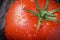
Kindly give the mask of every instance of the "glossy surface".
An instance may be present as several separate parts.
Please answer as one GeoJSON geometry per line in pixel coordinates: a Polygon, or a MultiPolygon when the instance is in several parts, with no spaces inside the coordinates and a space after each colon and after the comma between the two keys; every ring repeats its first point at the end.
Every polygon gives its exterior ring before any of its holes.
{"type": "MultiPolygon", "coordinates": [[[[26,8],[26,9],[32,10],[36,12],[38,12],[34,0],[20,0],[20,1],[15,1],[11,6],[8,11],[6,16],[6,27],[5,27],[5,33],[6,33],[6,36],[8,40],[49,40],[50,39],[52,40],[56,38],[56,39],[60,39],[59,37],[60,37],[60,32],[57,32],[57,31],[60,31],[59,29],[60,29],[60,24],[57,22],[48,21],[46,20],[42,22],[41,27],[39,30],[36,34],[37,24],[38,24],[38,18],[32,14],[22,9],[26,8]],[[57,35],[57,36],[54,36],[57,35]],[[59,37],[58,37],[59,36],[59,37]],[[58,38],[57,37],[58,37],[58,38]]],[[[50,1],[49,8],[48,8],[48,11],[54,10],[53,9],[55,9],[59,7],[59,5],[55,2],[54,1],[50,1]]],[[[43,10],[45,6],[46,3],[46,0],[44,0],[44,3],[43,0],[38,0],[39,4],[41,8],[43,10]]],[[[57,17],[56,17],[58,20],[60,20],[60,12],[56,12],[56,13],[54,13],[57,17]]]]}

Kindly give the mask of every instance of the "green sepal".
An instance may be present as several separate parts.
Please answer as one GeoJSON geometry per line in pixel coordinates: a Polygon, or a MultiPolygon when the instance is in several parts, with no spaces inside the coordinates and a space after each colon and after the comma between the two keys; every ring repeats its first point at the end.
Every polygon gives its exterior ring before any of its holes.
{"type": "Polygon", "coordinates": [[[46,5],[44,9],[44,11],[47,11],[48,9],[49,4],[49,0],[47,0],[46,5]]]}
{"type": "Polygon", "coordinates": [[[23,10],[27,10],[25,11],[29,12],[34,15],[38,17],[38,13],[35,12],[31,10],[25,9],[23,10]]]}
{"type": "Polygon", "coordinates": [[[37,33],[40,27],[41,23],[41,22],[40,18],[39,18],[37,27],[36,32],[37,33]]]}
{"type": "Polygon", "coordinates": [[[59,12],[60,10],[60,8],[55,9],[48,12],[50,13],[52,13],[59,12]]]}
{"type": "Polygon", "coordinates": [[[39,11],[37,12],[41,14],[42,12],[42,11],[38,3],[38,0],[35,0],[37,10],[39,11]]]}

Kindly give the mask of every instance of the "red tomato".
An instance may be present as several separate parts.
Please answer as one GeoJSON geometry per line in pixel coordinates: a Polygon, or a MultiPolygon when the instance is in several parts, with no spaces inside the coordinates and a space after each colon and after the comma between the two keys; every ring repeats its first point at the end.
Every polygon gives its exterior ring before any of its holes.
{"type": "MultiPolygon", "coordinates": [[[[29,12],[25,10],[24,9],[24,8],[35,11],[35,12],[39,12],[38,11],[36,7],[35,0],[22,0],[18,1],[15,1],[10,7],[7,13],[6,18],[6,22],[5,33],[8,40],[56,40],[54,39],[59,40],[60,40],[59,36],[60,38],[60,22],[53,22],[48,20],[44,20],[41,24],[41,25],[37,33],[36,32],[38,26],[38,22],[39,18],[29,12]]],[[[48,8],[48,11],[50,11],[54,9],[59,8],[59,6],[56,2],[52,1],[51,0],[48,8]]],[[[43,10],[46,4],[46,0],[38,0],[39,5],[41,8],[43,10]]],[[[55,12],[54,14],[56,15],[56,19],[60,20],[60,12],[55,12]]]]}

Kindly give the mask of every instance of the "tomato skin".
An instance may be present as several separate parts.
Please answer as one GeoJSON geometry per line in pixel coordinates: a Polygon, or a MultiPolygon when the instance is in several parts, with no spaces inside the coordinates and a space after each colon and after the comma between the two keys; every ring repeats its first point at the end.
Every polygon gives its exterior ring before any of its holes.
{"type": "Polygon", "coordinates": [[[57,25],[57,23],[51,21],[47,21],[45,19],[42,23],[41,27],[37,34],[37,39],[40,40],[60,40],[60,37],[59,39],[60,35],[60,26],[57,25]]]}
{"type": "MultiPolygon", "coordinates": [[[[25,11],[22,9],[22,5],[25,6],[27,3],[28,2],[28,5],[30,4],[32,7],[26,6],[27,8],[33,9],[33,10],[36,10],[36,8],[32,8],[33,7],[33,5],[31,5],[32,2],[29,1],[27,0],[26,2],[26,4],[23,5],[23,4],[20,3],[20,2],[15,2],[12,7],[12,5],[8,12],[7,12],[8,13],[6,17],[6,35],[7,35],[8,39],[11,39],[12,40],[12,39],[15,40],[16,39],[16,40],[19,39],[20,40],[21,39],[21,40],[31,40],[32,39],[34,40],[36,39],[36,32],[35,31],[36,31],[36,26],[35,25],[37,25],[38,18],[35,16],[25,11]],[[19,10],[17,11],[17,10],[19,10]],[[30,3],[29,2],[30,2],[30,3]],[[33,22],[33,23],[32,23],[33,22]]],[[[25,1],[25,0],[24,0],[25,1]]]]}
{"type": "MultiPolygon", "coordinates": [[[[50,37],[51,33],[48,32],[48,31],[51,31],[52,32],[52,30],[58,29],[58,28],[60,24],[59,23],[55,23],[56,22],[46,21],[47,20],[43,21],[43,23],[41,24],[41,28],[39,29],[38,33],[36,33],[37,25],[38,24],[38,18],[34,15],[24,10],[23,10],[25,7],[26,9],[33,10],[33,11],[37,12],[37,9],[34,0],[23,0],[24,1],[20,0],[20,1],[17,1],[12,4],[7,13],[7,15],[6,15],[6,27],[5,27],[5,33],[8,40],[41,40],[42,38],[43,40],[47,40],[47,37],[50,37]],[[45,25],[47,29],[48,28],[48,30],[46,29],[44,30],[45,25]],[[47,22],[49,25],[47,25],[47,22]],[[42,30],[41,32],[40,30],[42,30]],[[50,29],[50,28],[52,28],[50,29]],[[47,35],[47,34],[49,34],[47,35]],[[55,28],[56,27],[56,28],[55,28]],[[45,32],[46,31],[46,32],[45,32]],[[44,38],[44,39],[43,38],[44,38]]],[[[58,8],[59,6],[58,4],[53,1],[50,1],[50,5],[49,5],[48,11],[58,8]],[[54,7],[53,6],[54,6],[54,7]]],[[[46,3],[46,0],[44,0],[44,3],[43,0],[38,0],[39,4],[41,8],[43,10],[45,6],[46,3]]],[[[53,14],[58,14],[58,15],[56,15],[57,17],[56,18],[59,20],[60,19],[60,16],[57,16],[60,15],[60,12],[57,12],[53,14]]],[[[54,35],[51,36],[53,38],[54,35]]],[[[55,32],[53,32],[53,35],[55,32]]],[[[57,31],[57,30],[56,30],[57,31]]],[[[57,34],[57,33],[56,33],[57,34]]],[[[59,36],[60,37],[60,36],[59,36]]]]}

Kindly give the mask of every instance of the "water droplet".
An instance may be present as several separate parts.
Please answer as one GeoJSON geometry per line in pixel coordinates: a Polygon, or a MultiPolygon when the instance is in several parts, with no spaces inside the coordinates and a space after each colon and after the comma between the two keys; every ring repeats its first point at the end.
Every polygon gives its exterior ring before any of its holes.
{"type": "Polygon", "coordinates": [[[18,17],[20,18],[20,14],[18,17]]]}
{"type": "Polygon", "coordinates": [[[17,22],[18,23],[20,23],[22,20],[19,18],[17,22]]]}
{"type": "Polygon", "coordinates": [[[49,25],[49,23],[45,23],[48,25],[49,25]]]}
{"type": "Polygon", "coordinates": [[[34,24],[34,28],[35,27],[38,25],[34,24]]]}
{"type": "Polygon", "coordinates": [[[20,21],[21,21],[20,17],[19,20],[20,21]]]}
{"type": "Polygon", "coordinates": [[[34,31],[33,28],[32,31],[34,31]]]}
{"type": "Polygon", "coordinates": [[[27,5],[23,5],[23,9],[25,6],[27,5]]]}
{"type": "Polygon", "coordinates": [[[23,19],[27,17],[26,16],[22,16],[23,19]]]}
{"type": "Polygon", "coordinates": [[[40,31],[42,31],[41,28],[40,31]]]}
{"type": "Polygon", "coordinates": [[[22,12],[21,15],[24,15],[22,12]]]}
{"type": "Polygon", "coordinates": [[[57,16],[59,14],[53,14],[57,16]]]}
{"type": "Polygon", "coordinates": [[[28,22],[26,20],[25,25],[28,25],[28,22]]]}
{"type": "Polygon", "coordinates": [[[49,32],[51,32],[50,30],[49,32]]]}
{"type": "Polygon", "coordinates": [[[16,29],[16,32],[18,32],[18,29],[16,29]]]}
{"type": "Polygon", "coordinates": [[[30,1],[33,2],[33,0],[30,1]]]}

